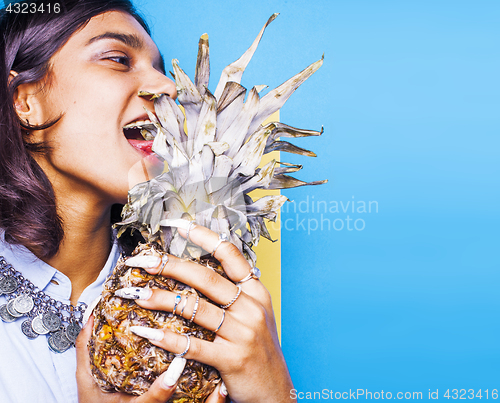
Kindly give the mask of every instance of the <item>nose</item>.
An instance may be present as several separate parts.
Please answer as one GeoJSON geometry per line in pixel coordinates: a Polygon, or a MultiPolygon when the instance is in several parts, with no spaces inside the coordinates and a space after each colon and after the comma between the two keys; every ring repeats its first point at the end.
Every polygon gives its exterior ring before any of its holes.
{"type": "Polygon", "coordinates": [[[177,96],[177,93],[176,86],[173,80],[172,80],[165,76],[163,76],[166,81],[166,82],[164,85],[166,90],[162,91],[162,93],[164,93],[168,96],[174,100],[176,100],[177,96]]]}
{"type": "Polygon", "coordinates": [[[171,98],[175,100],[177,97],[177,92],[175,83],[170,79],[158,70],[154,70],[154,73],[145,87],[150,92],[157,94],[165,94],[171,98]]]}

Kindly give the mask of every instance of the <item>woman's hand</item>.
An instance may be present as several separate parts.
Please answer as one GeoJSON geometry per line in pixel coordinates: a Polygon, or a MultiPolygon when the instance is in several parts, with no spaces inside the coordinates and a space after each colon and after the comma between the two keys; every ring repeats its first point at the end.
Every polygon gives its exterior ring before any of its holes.
{"type": "MultiPolygon", "coordinates": [[[[210,365],[218,369],[224,381],[232,401],[236,403],[289,402],[293,400],[290,395],[290,391],[293,387],[279,343],[270,294],[258,279],[253,278],[243,282],[238,286],[224,278],[207,267],[169,255],[167,264],[152,267],[150,262],[143,266],[149,273],[175,279],[196,289],[221,306],[234,302],[224,310],[220,307],[205,300],[190,296],[187,301],[183,300],[182,316],[186,319],[191,319],[197,305],[194,322],[210,330],[218,330],[214,342],[190,337],[190,345],[185,357],[210,365]]],[[[210,252],[216,248],[214,256],[219,260],[227,275],[232,281],[237,282],[247,277],[251,268],[246,260],[236,247],[229,242],[219,243],[218,234],[201,226],[193,226],[189,233],[189,240],[210,252]]],[[[167,350],[178,354],[184,352],[187,347],[186,337],[167,330],[141,328],[135,333],[148,338],[154,344],[167,350]]],[[[148,309],[171,311],[176,307],[178,315],[181,311],[180,301],[176,301],[177,293],[155,289],[150,292],[142,292],[142,299],[135,300],[139,305],[148,309]]],[[[181,235],[186,236],[186,230],[179,228],[181,235]]],[[[138,263],[135,258],[134,266],[138,263]]]]}
{"type": "MultiPolygon", "coordinates": [[[[166,403],[175,391],[177,381],[184,367],[182,361],[178,361],[174,368],[173,362],[166,372],[156,379],[147,392],[140,396],[134,396],[123,393],[107,393],[102,391],[96,383],[91,373],[89,358],[89,354],[87,345],[92,333],[93,321],[93,316],[91,316],[88,322],[81,332],[76,342],[77,362],[77,369],[76,376],[78,387],[78,399],[79,403],[144,403],[166,403]]],[[[221,393],[220,384],[207,399],[205,403],[222,403],[226,402],[226,397],[221,393]]]]}

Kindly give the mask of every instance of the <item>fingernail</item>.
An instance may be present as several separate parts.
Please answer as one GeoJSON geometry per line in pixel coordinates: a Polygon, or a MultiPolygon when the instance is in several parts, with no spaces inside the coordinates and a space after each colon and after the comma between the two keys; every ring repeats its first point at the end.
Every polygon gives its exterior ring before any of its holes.
{"type": "Polygon", "coordinates": [[[221,380],[221,385],[219,390],[220,394],[224,397],[227,397],[228,393],[225,383],[222,381],[221,380]]]}
{"type": "Polygon", "coordinates": [[[163,376],[162,383],[167,389],[175,385],[182,373],[186,364],[186,359],[181,357],[175,357],[166,371],[163,376]]]}
{"type": "Polygon", "coordinates": [[[141,256],[136,256],[129,258],[125,261],[125,265],[131,267],[138,267],[146,269],[158,267],[162,262],[160,257],[151,255],[139,255],[141,256]]]}
{"type": "Polygon", "coordinates": [[[164,332],[160,329],[156,329],[148,327],[140,326],[131,326],[130,328],[131,332],[138,336],[146,338],[150,340],[156,341],[160,341],[163,340],[164,336],[164,332]]]}
{"type": "Polygon", "coordinates": [[[97,305],[100,301],[101,300],[101,296],[96,297],[86,309],[82,319],[82,323],[83,327],[85,327],[93,311],[97,305]]]}
{"type": "Polygon", "coordinates": [[[89,322],[90,316],[93,314],[91,314],[85,319],[84,317],[82,320],[82,330],[86,328],[89,322]]]}
{"type": "Polygon", "coordinates": [[[195,226],[195,224],[190,221],[182,219],[168,219],[160,221],[160,225],[163,226],[167,226],[172,227],[181,228],[187,231],[190,227],[190,225],[192,230],[195,226]]]}
{"type": "Polygon", "coordinates": [[[127,299],[134,299],[146,300],[150,298],[152,294],[152,290],[150,288],[130,287],[126,287],[128,288],[124,288],[116,290],[115,293],[116,296],[127,299]]]}

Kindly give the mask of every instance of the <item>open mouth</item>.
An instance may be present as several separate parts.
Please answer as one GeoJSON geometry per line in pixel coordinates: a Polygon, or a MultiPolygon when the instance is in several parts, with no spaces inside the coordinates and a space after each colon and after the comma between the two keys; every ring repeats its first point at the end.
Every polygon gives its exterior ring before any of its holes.
{"type": "Polygon", "coordinates": [[[154,138],[154,134],[156,131],[154,124],[150,120],[146,119],[144,120],[137,120],[124,126],[123,131],[125,137],[133,147],[141,151],[151,154],[153,150],[151,150],[154,138]]]}

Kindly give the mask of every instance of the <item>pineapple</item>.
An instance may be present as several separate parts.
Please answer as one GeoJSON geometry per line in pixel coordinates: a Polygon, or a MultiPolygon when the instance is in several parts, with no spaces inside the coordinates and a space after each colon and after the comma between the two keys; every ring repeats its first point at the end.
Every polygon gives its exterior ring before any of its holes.
{"type": "MultiPolygon", "coordinates": [[[[225,233],[254,268],[257,256],[251,247],[258,244],[260,236],[271,239],[264,220],[275,220],[279,209],[288,198],[281,195],[266,196],[254,201],[249,194],[254,189],[278,189],[320,184],[327,181],[305,183],[286,174],[300,170],[301,166],[273,160],[259,169],[262,154],[277,150],[312,156],[316,154],[278,139],[284,137],[318,136],[323,132],[297,129],[278,122],[262,125],[265,119],[280,108],[297,88],[322,65],[323,58],[262,97],[258,95],[266,86],[254,86],[244,101],[247,90],[239,84],[243,72],[254,53],[267,25],[277,17],[275,13],[267,22],[249,49],[236,61],[225,68],[214,94],[208,90],[209,72],[209,56],[208,37],[205,33],[200,40],[194,84],[174,60],[172,64],[181,108],[170,98],[161,94],[139,93],[154,99],[154,112],[148,111],[151,123],[140,128],[144,138],[154,140],[152,149],[166,164],[162,174],[131,189],[118,226],[118,235],[129,229],[140,231],[145,240],[131,255],[155,255],[160,257],[167,253],[203,264],[226,276],[215,258],[178,234],[176,222],[180,218],[189,219],[218,233],[225,233]]],[[[93,376],[104,391],[120,391],[138,395],[144,393],[158,376],[167,369],[174,355],[133,334],[129,328],[136,325],[167,329],[212,341],[215,337],[214,333],[169,312],[144,310],[132,300],[123,299],[113,294],[117,289],[128,287],[150,287],[196,295],[196,290],[174,280],[149,274],[141,268],[128,266],[122,257],[105,285],[101,300],[94,311],[95,319],[93,333],[89,346],[93,376]]],[[[220,374],[213,368],[189,359],[171,402],[203,402],[220,380],[220,374]]]]}

